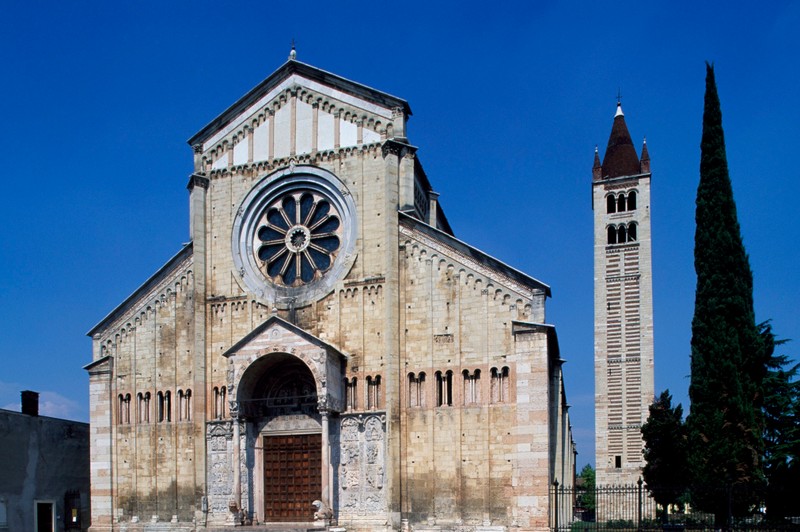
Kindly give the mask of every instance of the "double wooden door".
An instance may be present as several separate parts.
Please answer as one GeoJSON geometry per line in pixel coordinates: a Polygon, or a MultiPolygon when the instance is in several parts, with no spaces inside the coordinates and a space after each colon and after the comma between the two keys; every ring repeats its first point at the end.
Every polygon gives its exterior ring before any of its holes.
{"type": "Polygon", "coordinates": [[[265,517],[267,522],[307,522],[313,520],[314,509],[311,502],[321,498],[321,434],[263,436],[264,489],[265,517]]]}

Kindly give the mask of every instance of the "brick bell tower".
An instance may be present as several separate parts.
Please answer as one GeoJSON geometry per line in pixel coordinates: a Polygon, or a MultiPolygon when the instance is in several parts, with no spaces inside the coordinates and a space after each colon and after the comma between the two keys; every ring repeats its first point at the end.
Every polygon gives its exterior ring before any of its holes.
{"type": "Polygon", "coordinates": [[[654,368],[650,199],[650,159],[645,141],[639,158],[632,142],[619,101],[602,164],[596,149],[593,168],[592,197],[594,216],[594,332],[596,473],[596,485],[634,484],[639,478],[644,465],[641,427],[648,417],[648,408],[654,397],[654,368]]]}

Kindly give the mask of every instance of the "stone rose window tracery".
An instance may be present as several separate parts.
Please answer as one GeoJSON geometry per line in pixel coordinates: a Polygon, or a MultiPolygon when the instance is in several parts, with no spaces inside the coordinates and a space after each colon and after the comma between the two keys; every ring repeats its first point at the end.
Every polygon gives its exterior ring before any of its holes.
{"type": "Polygon", "coordinates": [[[317,279],[328,270],[335,259],[341,247],[341,234],[343,226],[340,215],[327,199],[320,194],[309,190],[296,190],[288,193],[278,198],[271,203],[258,223],[253,245],[256,256],[261,265],[261,271],[274,283],[285,286],[301,286],[317,279]]]}
{"type": "Polygon", "coordinates": [[[355,202],[345,183],[330,171],[311,165],[290,165],[264,177],[254,185],[241,201],[236,213],[232,230],[232,257],[236,274],[246,288],[258,298],[277,308],[299,307],[316,301],[330,293],[351,268],[356,258],[356,241],[359,227],[355,202]]]}

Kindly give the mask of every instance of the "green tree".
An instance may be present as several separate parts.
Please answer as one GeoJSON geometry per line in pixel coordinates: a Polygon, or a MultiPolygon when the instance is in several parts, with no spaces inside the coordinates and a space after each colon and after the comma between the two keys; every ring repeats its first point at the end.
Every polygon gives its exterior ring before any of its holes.
{"type": "Polygon", "coordinates": [[[580,472],[579,477],[581,479],[580,486],[584,491],[581,493],[578,505],[585,509],[584,516],[584,521],[593,521],[596,508],[596,473],[594,469],[591,465],[587,463],[580,472]]]}
{"type": "Polygon", "coordinates": [[[672,397],[666,389],[649,408],[649,416],[641,431],[645,443],[644,456],[646,463],[643,469],[643,478],[654,499],[663,509],[662,516],[665,523],[667,521],[669,505],[678,503],[688,488],[688,476],[686,427],[683,422],[683,410],[681,405],[672,406],[672,397]]]}
{"type": "Polygon", "coordinates": [[[786,355],[774,355],[774,347],[785,342],[775,341],[770,325],[766,323],[760,325],[761,334],[770,356],[767,366],[768,371],[763,386],[764,404],[763,408],[765,421],[764,434],[764,472],[767,480],[766,503],[767,517],[770,521],[778,522],[796,513],[797,497],[794,491],[800,483],[800,384],[797,380],[800,364],[794,364],[786,355]]]}
{"type": "Polygon", "coordinates": [[[742,240],[727,164],[721,112],[713,66],[707,64],[706,86],[701,147],[700,176],[696,202],[695,267],[697,277],[691,346],[690,414],[687,418],[692,501],[700,509],[714,513],[717,528],[727,528],[730,514],[745,515],[756,503],[764,483],[761,464],[763,453],[762,383],[766,372],[766,360],[764,341],[755,322],[752,273],[742,240]]]}

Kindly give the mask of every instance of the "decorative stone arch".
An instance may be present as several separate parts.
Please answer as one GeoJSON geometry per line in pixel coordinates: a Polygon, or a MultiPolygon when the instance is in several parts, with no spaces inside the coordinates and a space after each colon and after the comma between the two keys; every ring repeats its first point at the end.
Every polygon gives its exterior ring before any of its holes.
{"type": "Polygon", "coordinates": [[[332,346],[277,316],[273,316],[223,354],[228,360],[227,385],[230,415],[232,419],[232,463],[242,465],[231,472],[231,508],[249,518],[264,522],[279,521],[271,505],[278,488],[266,485],[275,477],[265,471],[273,457],[266,445],[279,440],[311,445],[319,458],[317,476],[319,491],[300,496],[308,498],[308,516],[291,520],[310,521],[313,514],[312,501],[319,500],[329,509],[333,491],[329,422],[330,415],[344,411],[344,384],[346,357],[332,346]]]}

